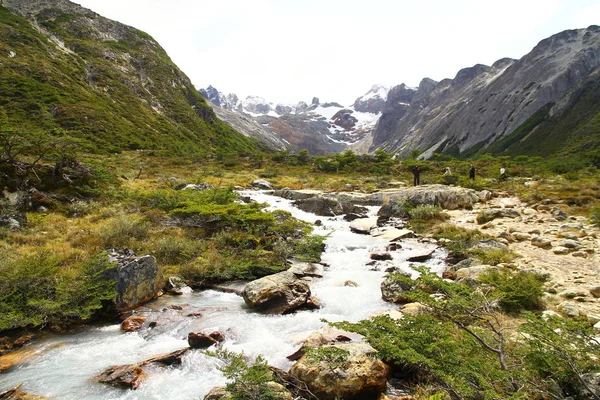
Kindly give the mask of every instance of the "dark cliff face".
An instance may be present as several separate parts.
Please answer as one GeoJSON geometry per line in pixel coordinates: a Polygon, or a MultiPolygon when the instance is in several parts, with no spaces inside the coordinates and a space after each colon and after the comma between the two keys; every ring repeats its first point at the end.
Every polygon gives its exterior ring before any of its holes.
{"type": "Polygon", "coordinates": [[[565,31],[542,41],[528,54],[519,60],[500,59],[490,67],[480,64],[460,70],[454,79],[446,79],[438,83],[424,80],[407,104],[394,103],[391,93],[382,116],[373,133],[371,152],[378,148],[406,155],[413,149],[425,150],[425,156],[430,156],[435,152],[444,152],[456,155],[469,149],[488,145],[507,136],[548,103],[568,103],[562,99],[586,79],[598,79],[592,75],[600,66],[600,27],[594,26],[587,29],[565,31]]]}
{"type": "Polygon", "coordinates": [[[47,131],[78,138],[89,151],[112,152],[124,149],[166,149],[182,153],[206,153],[225,147],[231,150],[256,149],[256,142],[236,132],[218,119],[206,102],[195,89],[187,76],[174,65],[162,47],[149,35],[136,29],[108,19],[67,0],[4,0],[0,12],[0,86],[0,103],[5,105],[6,124],[15,129],[29,129],[34,126],[47,131]],[[19,92],[11,92],[10,87],[19,87],[19,92]]]}

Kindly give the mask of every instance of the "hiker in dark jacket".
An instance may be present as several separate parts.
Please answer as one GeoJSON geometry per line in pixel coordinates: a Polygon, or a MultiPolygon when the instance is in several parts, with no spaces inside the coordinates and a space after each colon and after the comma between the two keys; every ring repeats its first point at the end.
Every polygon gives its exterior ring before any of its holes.
{"type": "Polygon", "coordinates": [[[470,168],[469,173],[469,177],[472,181],[473,180],[475,179],[475,175],[476,171],[475,167],[473,165],[470,168]]]}
{"type": "Polygon", "coordinates": [[[420,185],[420,179],[421,167],[419,166],[417,166],[413,168],[413,172],[414,180],[413,182],[414,186],[420,185]]]}

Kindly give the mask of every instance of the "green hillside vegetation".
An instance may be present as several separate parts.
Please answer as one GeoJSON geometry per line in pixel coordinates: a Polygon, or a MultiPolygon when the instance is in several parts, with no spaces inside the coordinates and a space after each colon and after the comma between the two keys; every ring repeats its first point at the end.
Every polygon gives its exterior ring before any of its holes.
{"type": "Polygon", "coordinates": [[[551,116],[550,112],[554,104],[549,104],[539,110],[513,132],[502,139],[480,150],[477,154],[490,153],[496,155],[516,156],[521,155],[559,158],[565,163],[565,172],[592,164],[600,168],[600,80],[589,80],[572,95],[569,106],[561,112],[551,116]]]}
{"type": "MultiPolygon", "coordinates": [[[[6,8],[0,7],[0,118],[3,128],[27,131],[40,130],[59,137],[77,138],[86,152],[118,152],[128,149],[163,149],[175,154],[210,154],[219,149],[234,152],[246,152],[258,148],[256,142],[238,133],[217,119],[212,111],[187,78],[171,61],[162,48],[147,34],[129,27],[117,25],[121,40],[99,40],[100,32],[96,32],[89,22],[102,17],[92,13],[85,15],[68,14],[58,9],[47,10],[35,16],[39,25],[64,43],[65,51],[33,27],[30,22],[12,13],[6,8]]],[[[105,19],[103,24],[116,24],[105,19]]]]}

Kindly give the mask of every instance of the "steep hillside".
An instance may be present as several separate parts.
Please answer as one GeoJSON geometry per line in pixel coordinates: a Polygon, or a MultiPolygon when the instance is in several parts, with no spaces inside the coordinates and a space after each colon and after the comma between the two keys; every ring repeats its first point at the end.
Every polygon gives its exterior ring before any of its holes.
{"type": "MultiPolygon", "coordinates": [[[[592,26],[586,29],[565,31],[542,41],[528,54],[519,60],[501,59],[491,66],[479,65],[459,71],[454,79],[446,79],[439,82],[425,79],[415,91],[402,85],[393,89],[388,97],[383,113],[373,133],[370,151],[381,148],[407,155],[413,148],[423,150],[427,156],[440,152],[456,155],[471,154],[509,136],[525,123],[538,112],[553,103],[561,107],[549,108],[548,112],[561,110],[562,116],[573,102],[569,98],[583,82],[595,82],[600,64],[600,27],[592,26]]],[[[569,131],[572,127],[565,124],[563,128],[569,131]]]]}
{"type": "Polygon", "coordinates": [[[172,62],[160,45],[144,32],[110,20],[66,0],[3,0],[0,11],[0,118],[2,129],[43,130],[55,134],[79,139],[88,151],[113,152],[123,149],[167,149],[177,154],[211,152],[219,148],[234,151],[254,150],[257,145],[254,140],[241,135],[219,120],[185,75],[172,62]]]}
{"type": "Polygon", "coordinates": [[[544,156],[550,154],[568,156],[577,155],[580,159],[600,165],[600,72],[590,76],[579,85],[568,92],[563,101],[549,104],[543,107],[508,136],[478,151],[481,153],[491,153],[497,155],[521,155],[544,156]]]}

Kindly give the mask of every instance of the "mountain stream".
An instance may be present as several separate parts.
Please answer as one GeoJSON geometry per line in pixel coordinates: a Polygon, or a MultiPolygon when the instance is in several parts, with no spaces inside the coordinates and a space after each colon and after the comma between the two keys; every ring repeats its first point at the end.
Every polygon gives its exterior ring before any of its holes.
{"type": "MultiPolygon", "coordinates": [[[[391,252],[394,258],[378,271],[367,265],[372,251],[385,249],[389,241],[368,235],[353,233],[342,217],[321,217],[296,209],[290,201],[258,191],[244,191],[243,196],[250,196],[253,200],[270,204],[268,210],[282,209],[291,212],[295,217],[309,222],[322,221],[322,226],[315,228],[315,234],[328,235],[322,261],[326,266],[323,278],[312,280],[311,291],[323,306],[317,311],[305,311],[284,315],[263,315],[248,309],[242,298],[235,294],[208,290],[187,293],[182,296],[164,296],[145,305],[147,309],[161,315],[157,327],[130,333],[122,333],[119,324],[104,326],[88,326],[76,333],[43,335],[33,344],[39,352],[36,356],[0,375],[0,391],[25,382],[21,390],[55,399],[201,399],[214,386],[224,385],[226,381],[217,368],[222,362],[197,350],[187,352],[181,365],[169,367],[147,367],[148,377],[137,390],[123,390],[89,380],[109,366],[136,363],[149,357],[187,347],[187,333],[193,330],[207,332],[219,331],[225,334],[224,348],[254,357],[261,353],[271,365],[287,370],[293,364],[285,358],[298,349],[302,340],[325,325],[320,319],[358,321],[379,311],[397,307],[382,300],[380,288],[387,267],[392,265],[409,272],[409,256],[436,248],[436,244],[420,242],[414,239],[402,240],[402,249],[391,252]],[[177,310],[177,305],[188,307],[203,314],[200,318],[189,317],[177,310]],[[358,286],[345,286],[346,281],[354,281],[358,286]]],[[[443,269],[444,251],[437,249],[430,260],[422,263],[439,272],[443,269]]],[[[379,207],[369,207],[369,214],[374,216],[379,207]]]]}

